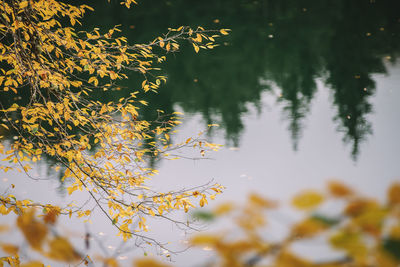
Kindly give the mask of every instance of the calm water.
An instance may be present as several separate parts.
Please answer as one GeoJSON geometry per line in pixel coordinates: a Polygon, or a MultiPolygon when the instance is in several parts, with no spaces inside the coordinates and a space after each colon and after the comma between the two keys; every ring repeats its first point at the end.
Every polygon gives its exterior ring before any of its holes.
{"type": "MultiPolygon", "coordinates": [[[[85,25],[97,25],[103,28],[122,23],[123,33],[133,42],[145,42],[165,32],[168,27],[185,25],[232,29],[232,33],[221,40],[221,46],[212,51],[195,54],[190,47],[175,55],[171,55],[163,68],[169,80],[157,95],[146,95],[152,106],[143,113],[144,118],[153,118],[155,109],[162,109],[167,112],[182,111],[188,115],[174,140],[179,141],[196,134],[210,122],[222,124],[220,129],[213,132],[209,138],[226,145],[221,151],[212,155],[215,160],[159,162],[160,174],[151,184],[161,190],[176,189],[177,184],[186,187],[205,183],[212,179],[227,186],[227,191],[210,206],[225,200],[244,201],[248,192],[253,191],[284,201],[292,194],[304,188],[322,188],[327,180],[335,177],[367,193],[382,199],[390,182],[400,180],[399,154],[400,110],[400,65],[396,64],[400,49],[400,1],[332,1],[210,1],[145,1],[129,11],[99,0],[96,15],[89,16],[85,25]]],[[[19,196],[45,201],[50,198],[59,203],[67,201],[59,191],[58,181],[49,181],[46,186],[26,179],[20,175],[7,173],[0,183],[3,188],[12,182],[19,188],[19,196]]],[[[158,239],[172,242],[172,248],[181,248],[185,236],[169,225],[154,223],[152,230],[158,239]]],[[[108,246],[111,254],[119,242],[113,236],[113,229],[99,217],[90,228],[93,233],[105,233],[97,236],[108,246]]],[[[193,266],[206,261],[212,252],[199,250],[191,250],[173,258],[178,266],[193,266]]],[[[123,90],[103,95],[104,101],[123,96],[127,92],[123,90]]],[[[137,88],[136,76],[123,84],[128,88],[137,88]]],[[[76,222],[76,239],[86,230],[76,222]]],[[[44,166],[35,170],[39,174],[47,175],[44,166]]],[[[134,250],[122,255],[142,254],[142,251],[134,250]]],[[[286,225],[278,225],[279,231],[284,231],[286,225]]]]}
{"type": "MultiPolygon", "coordinates": [[[[351,156],[356,159],[364,141],[368,140],[374,129],[367,117],[375,108],[370,104],[376,92],[376,82],[371,75],[387,73],[387,63],[396,62],[400,49],[400,2],[396,1],[325,1],[182,1],[146,1],[131,11],[120,8],[101,5],[97,9],[105,12],[100,22],[97,15],[88,19],[91,24],[103,23],[104,27],[121,24],[128,39],[136,41],[148,41],[157,34],[165,32],[166,28],[182,25],[196,26],[200,25],[210,28],[232,28],[231,36],[221,39],[221,48],[198,55],[189,48],[176,55],[171,55],[164,69],[170,81],[157,96],[147,96],[153,105],[167,111],[172,111],[177,103],[185,112],[200,113],[206,123],[219,122],[223,126],[226,140],[239,146],[244,128],[244,115],[248,112],[247,103],[260,106],[262,92],[271,92],[275,87],[276,100],[281,103],[281,110],[287,126],[294,150],[302,141],[303,129],[311,108],[311,104],[317,93],[316,79],[320,78],[333,95],[329,102],[335,107],[335,112],[329,120],[335,125],[339,135],[350,149],[351,156]]],[[[128,86],[134,86],[133,80],[128,86]]]]}

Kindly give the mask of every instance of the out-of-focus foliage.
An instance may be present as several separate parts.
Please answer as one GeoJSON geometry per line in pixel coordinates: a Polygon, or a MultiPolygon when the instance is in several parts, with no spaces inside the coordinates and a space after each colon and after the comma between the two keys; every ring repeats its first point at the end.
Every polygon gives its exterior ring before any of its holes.
{"type": "Polygon", "coordinates": [[[325,192],[311,191],[301,192],[292,198],[291,204],[296,209],[304,213],[301,220],[291,224],[285,236],[278,240],[271,239],[268,233],[269,222],[276,213],[277,206],[275,202],[258,195],[253,194],[248,198],[248,202],[242,206],[232,203],[223,204],[212,211],[212,215],[231,219],[236,226],[230,232],[226,229],[218,234],[211,233],[194,236],[191,240],[191,245],[206,248],[215,252],[215,257],[210,266],[259,266],[290,267],[294,266],[315,267],[319,266],[328,267],[360,266],[393,267],[400,266],[400,183],[394,183],[388,190],[386,200],[382,203],[372,198],[361,194],[339,182],[334,181],[329,183],[325,192]],[[342,256],[323,261],[312,259],[315,254],[311,251],[306,255],[302,255],[295,251],[295,247],[301,246],[303,241],[308,241],[307,246],[311,248],[310,242],[315,242],[320,245],[322,241],[326,247],[342,252],[342,256]],[[327,207],[336,207],[340,211],[333,215],[328,212],[327,207]]]}
{"type": "MultiPolygon", "coordinates": [[[[382,202],[359,193],[340,182],[331,181],[324,192],[312,191],[301,192],[293,197],[291,203],[293,207],[303,214],[302,218],[294,222],[281,222],[289,227],[280,240],[270,238],[268,230],[270,223],[278,213],[280,203],[256,194],[251,194],[246,204],[228,203],[220,204],[211,211],[203,211],[198,219],[209,219],[209,215],[218,220],[227,219],[234,222],[217,233],[200,233],[192,237],[190,241],[191,245],[215,252],[214,257],[208,260],[208,266],[233,266],[312,267],[397,267],[400,263],[400,183],[395,183],[388,188],[386,199],[382,202]],[[311,242],[316,242],[318,246],[325,246],[342,253],[323,261],[312,259],[316,255],[311,251],[305,255],[298,254],[295,248],[303,245],[306,240],[308,248],[311,242]],[[328,214],[332,206],[337,212],[328,214]],[[303,203],[308,203],[305,211],[303,203]]],[[[93,263],[93,257],[84,254],[73,247],[67,238],[53,230],[59,215],[58,210],[47,209],[39,219],[34,215],[35,211],[30,208],[19,216],[16,224],[30,248],[46,258],[63,262],[86,265],[93,263]]],[[[0,259],[16,267],[19,263],[19,251],[24,248],[11,242],[1,241],[0,247],[8,256],[0,259]]],[[[163,267],[172,266],[148,256],[135,259],[132,265],[138,267],[163,267]]],[[[102,263],[106,266],[121,266],[117,258],[96,257],[94,263],[102,263]]],[[[1,225],[0,232],[9,231],[7,226],[1,225]]],[[[27,266],[44,266],[40,264],[27,266]]]]}
{"type": "MultiPolygon", "coordinates": [[[[219,146],[203,140],[201,135],[173,145],[170,139],[174,127],[180,123],[179,114],[165,115],[160,110],[155,121],[148,121],[140,118],[140,107],[149,104],[137,98],[138,91],[130,87],[128,96],[106,102],[100,101],[102,93],[118,89],[120,80],[127,79],[130,72],[139,73],[141,88],[143,92],[156,91],[166,81],[166,77],[159,74],[159,65],[166,60],[166,54],[177,52],[180,48],[180,43],[184,41],[190,44],[196,52],[216,47],[215,39],[222,35],[227,35],[229,30],[225,29],[210,31],[201,27],[193,28],[186,26],[168,29],[167,33],[147,43],[129,44],[127,38],[119,34],[120,28],[116,26],[104,31],[97,28],[85,32],[78,29],[85,12],[94,9],[86,5],[76,5],[54,0],[2,0],[0,4],[0,99],[1,133],[12,133],[13,139],[0,143],[1,169],[6,173],[11,170],[24,172],[29,179],[32,165],[48,156],[56,162],[56,170],[60,171],[69,196],[76,191],[84,191],[91,200],[87,206],[73,204],[63,207],[16,198],[10,191],[15,190],[14,185],[0,197],[0,213],[4,216],[11,212],[19,215],[17,224],[31,247],[49,258],[64,261],[72,261],[79,258],[66,239],[56,236],[49,239],[50,234],[47,226],[55,222],[56,216],[65,215],[88,218],[94,209],[99,209],[119,231],[124,241],[134,236],[148,243],[160,244],[155,240],[146,236],[148,218],[157,217],[169,220],[168,213],[175,210],[187,211],[197,203],[203,207],[209,199],[222,192],[219,184],[210,184],[190,190],[179,190],[167,192],[157,192],[146,186],[146,181],[158,172],[146,164],[150,159],[156,157],[175,159],[174,151],[186,147],[191,147],[203,157],[207,151],[217,150],[219,146]],[[42,223],[36,220],[31,207],[42,207],[47,212],[42,223]]],[[[129,8],[136,1],[128,0],[121,3],[129,8]]],[[[6,244],[4,248],[9,252],[14,252],[13,247],[6,244]]],[[[1,142],[5,140],[5,135],[0,137],[1,142]]]]}

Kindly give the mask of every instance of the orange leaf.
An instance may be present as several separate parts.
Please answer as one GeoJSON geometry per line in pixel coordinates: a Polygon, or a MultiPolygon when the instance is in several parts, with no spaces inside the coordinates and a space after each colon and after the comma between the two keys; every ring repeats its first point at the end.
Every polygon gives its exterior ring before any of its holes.
{"type": "Polygon", "coordinates": [[[350,188],[343,184],[337,181],[330,181],[328,184],[328,188],[329,192],[332,196],[340,198],[341,197],[347,197],[353,194],[354,192],[350,188]]]}

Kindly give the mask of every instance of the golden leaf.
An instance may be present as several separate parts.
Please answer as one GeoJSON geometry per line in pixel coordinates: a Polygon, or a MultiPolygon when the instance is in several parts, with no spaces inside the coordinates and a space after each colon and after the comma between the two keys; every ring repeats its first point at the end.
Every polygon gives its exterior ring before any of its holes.
{"type": "Polygon", "coordinates": [[[277,267],[310,267],[313,265],[312,264],[305,260],[300,258],[297,256],[291,253],[286,251],[282,251],[277,258],[274,266],[277,267]]]}
{"type": "Polygon", "coordinates": [[[249,197],[250,205],[254,205],[265,208],[273,208],[277,207],[277,203],[275,202],[262,197],[254,193],[251,193],[249,197]]]}
{"type": "Polygon", "coordinates": [[[30,262],[22,264],[22,265],[19,266],[21,267],[42,267],[46,266],[42,263],[38,261],[30,261],[30,262]]]}
{"type": "Polygon", "coordinates": [[[19,3],[19,8],[22,9],[26,8],[28,5],[28,1],[23,1],[19,3]]]}
{"type": "Polygon", "coordinates": [[[4,215],[8,215],[6,214],[10,213],[11,209],[8,208],[4,205],[0,205],[0,214],[4,215]]]}
{"type": "Polygon", "coordinates": [[[214,210],[214,214],[219,215],[223,215],[228,213],[234,209],[234,205],[231,203],[223,203],[225,204],[221,204],[217,206],[214,210]]]}
{"type": "Polygon", "coordinates": [[[358,263],[365,261],[367,254],[367,250],[366,245],[362,242],[360,234],[355,232],[351,232],[346,230],[342,230],[337,233],[331,237],[329,241],[333,247],[347,252],[349,256],[352,256],[358,263]]]}
{"type": "Polygon", "coordinates": [[[229,29],[222,29],[221,28],[220,33],[224,35],[228,35],[229,33],[228,34],[229,29]]]}
{"type": "Polygon", "coordinates": [[[293,226],[292,231],[292,236],[303,238],[308,237],[306,238],[311,237],[327,229],[328,225],[318,220],[312,218],[308,218],[303,221],[293,226]]]}
{"type": "Polygon", "coordinates": [[[220,239],[221,238],[215,235],[211,235],[203,234],[202,235],[198,235],[194,237],[190,240],[191,244],[196,245],[213,245],[218,243],[220,239]]]}
{"type": "Polygon", "coordinates": [[[143,259],[138,259],[134,261],[134,266],[137,267],[169,267],[170,265],[165,264],[158,261],[154,259],[150,258],[141,258],[143,259]]]}
{"type": "Polygon", "coordinates": [[[199,51],[199,47],[194,43],[192,43],[196,53],[200,52],[199,51]]]}
{"type": "Polygon", "coordinates": [[[324,198],[321,194],[315,191],[309,190],[307,190],[295,196],[292,200],[292,205],[298,209],[305,210],[313,209],[323,202],[324,198]]]}
{"type": "Polygon", "coordinates": [[[104,265],[104,266],[109,267],[118,267],[119,265],[117,261],[113,258],[105,258],[107,259],[103,259],[104,265]]]}
{"type": "Polygon", "coordinates": [[[16,255],[18,252],[19,248],[16,246],[12,244],[2,244],[1,246],[2,250],[8,254],[9,255],[16,255]]]}
{"type": "Polygon", "coordinates": [[[376,208],[378,205],[375,201],[367,199],[356,199],[350,202],[349,202],[344,211],[345,214],[349,216],[353,216],[353,217],[357,216],[361,214],[367,210],[372,208],[376,208]]]}
{"type": "Polygon", "coordinates": [[[34,210],[32,209],[27,212],[22,213],[18,218],[17,221],[17,225],[24,235],[26,239],[33,249],[40,250],[47,234],[48,229],[47,229],[46,225],[36,220],[34,216],[34,210]]]}
{"type": "Polygon", "coordinates": [[[400,183],[393,183],[389,189],[388,194],[388,198],[389,204],[394,205],[400,204],[400,183]]]}
{"type": "Polygon", "coordinates": [[[0,233],[3,232],[8,231],[10,228],[8,225],[0,224],[0,233]]]}
{"type": "Polygon", "coordinates": [[[383,209],[378,206],[369,206],[364,210],[365,211],[355,218],[354,218],[353,222],[363,229],[364,231],[376,236],[380,236],[382,227],[387,214],[387,211],[383,209]]]}
{"type": "Polygon", "coordinates": [[[62,237],[56,237],[56,238],[50,241],[49,244],[50,250],[47,254],[49,258],[60,261],[68,262],[72,262],[77,261],[81,259],[81,257],[74,249],[68,240],[62,237]]]}

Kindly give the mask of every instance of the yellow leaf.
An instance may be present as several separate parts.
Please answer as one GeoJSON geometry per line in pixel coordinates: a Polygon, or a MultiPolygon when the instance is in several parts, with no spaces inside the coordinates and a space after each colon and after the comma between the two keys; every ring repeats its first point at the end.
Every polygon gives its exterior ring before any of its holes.
{"type": "Polygon", "coordinates": [[[335,248],[346,251],[350,256],[354,257],[357,262],[362,262],[367,259],[366,258],[367,254],[367,250],[366,245],[362,242],[360,234],[348,231],[344,230],[346,231],[340,231],[334,235],[330,238],[330,242],[334,248],[335,248]]]}
{"type": "Polygon", "coordinates": [[[200,52],[199,51],[199,47],[194,43],[192,43],[196,53],[200,52]]]}
{"type": "Polygon", "coordinates": [[[198,235],[194,237],[190,240],[191,244],[196,245],[212,245],[216,244],[220,241],[220,237],[216,235],[212,235],[202,234],[203,235],[198,235]]]}
{"type": "Polygon", "coordinates": [[[96,87],[98,85],[98,81],[96,77],[93,76],[89,78],[88,82],[91,83],[93,83],[96,87]]]}
{"type": "Polygon", "coordinates": [[[0,233],[3,232],[5,232],[9,230],[11,228],[7,225],[1,224],[0,227],[0,233]]]}
{"type": "Polygon", "coordinates": [[[40,250],[44,241],[48,231],[46,225],[36,220],[34,216],[34,211],[33,209],[31,210],[23,213],[18,217],[17,221],[17,225],[19,228],[23,233],[26,239],[33,249],[40,250]]]}
{"type": "Polygon", "coordinates": [[[221,28],[220,33],[224,35],[228,35],[229,33],[228,34],[229,29],[222,29],[221,28]]]}
{"type": "Polygon", "coordinates": [[[304,259],[302,259],[295,255],[287,251],[282,251],[278,256],[276,260],[276,262],[274,266],[279,267],[310,267],[313,265],[304,259]]]}
{"type": "Polygon", "coordinates": [[[319,233],[328,228],[328,225],[318,220],[316,220],[312,218],[308,218],[303,221],[293,226],[292,231],[292,236],[301,238],[310,237],[311,237],[319,233]]]}
{"type": "Polygon", "coordinates": [[[77,261],[81,259],[81,256],[74,250],[72,246],[67,239],[66,239],[62,237],[56,237],[56,238],[50,241],[49,244],[50,250],[48,253],[48,257],[55,260],[66,262],[72,262],[77,261]]]}
{"type": "Polygon", "coordinates": [[[107,112],[107,106],[105,105],[103,105],[100,111],[100,114],[102,114],[106,112],[107,112]]]}
{"type": "Polygon", "coordinates": [[[70,195],[79,188],[76,186],[69,186],[68,188],[67,186],[67,191],[69,195],[70,195]]]}
{"type": "Polygon", "coordinates": [[[234,209],[234,205],[231,203],[223,203],[225,204],[221,204],[214,209],[214,214],[219,215],[223,215],[228,213],[234,209]]]}
{"type": "Polygon", "coordinates": [[[249,197],[250,205],[253,205],[264,208],[274,208],[277,206],[276,202],[269,200],[258,195],[254,193],[252,193],[249,197]]]}
{"type": "Polygon", "coordinates": [[[44,267],[44,264],[38,261],[30,261],[30,262],[22,264],[22,265],[19,266],[21,267],[44,267]]]}
{"type": "Polygon", "coordinates": [[[388,194],[388,198],[389,204],[394,205],[400,204],[400,183],[393,183],[389,189],[388,194]]]}
{"type": "Polygon", "coordinates": [[[309,190],[307,190],[295,196],[292,200],[292,205],[298,209],[305,210],[313,209],[323,202],[324,198],[321,194],[315,191],[309,190]]]}
{"type": "Polygon", "coordinates": [[[380,236],[382,228],[384,220],[386,219],[387,211],[383,209],[378,206],[370,206],[361,214],[355,218],[354,218],[353,222],[366,232],[376,236],[380,236]]]}
{"type": "Polygon", "coordinates": [[[8,208],[4,205],[0,205],[0,214],[3,215],[8,215],[6,214],[10,213],[11,209],[8,208]]]}
{"type": "Polygon", "coordinates": [[[155,216],[155,214],[153,210],[151,209],[148,210],[148,211],[151,216],[155,216]]]}
{"type": "Polygon", "coordinates": [[[193,38],[193,40],[199,43],[202,42],[202,36],[200,34],[196,34],[196,38],[193,38]]]}
{"type": "Polygon", "coordinates": [[[23,1],[19,3],[19,8],[22,9],[23,9],[28,6],[28,1],[23,1]]]}
{"type": "Polygon", "coordinates": [[[134,261],[134,266],[137,267],[169,267],[170,265],[165,264],[158,261],[154,259],[150,258],[141,258],[143,259],[138,259],[134,261]]]}
{"type": "Polygon", "coordinates": [[[361,214],[370,209],[376,209],[374,208],[378,207],[378,203],[372,200],[366,199],[356,199],[349,202],[344,211],[345,214],[353,217],[361,215],[361,214]]]}
{"type": "Polygon", "coordinates": [[[208,204],[208,202],[206,198],[204,197],[200,199],[199,204],[202,208],[205,204],[208,204]]]}
{"type": "Polygon", "coordinates": [[[9,130],[9,127],[5,124],[0,124],[0,125],[8,130],[9,130]]]}
{"type": "Polygon", "coordinates": [[[119,265],[117,261],[113,258],[107,258],[103,260],[104,264],[104,266],[111,267],[118,267],[119,265]]]}
{"type": "Polygon", "coordinates": [[[16,246],[12,244],[2,244],[1,246],[2,250],[8,254],[9,255],[16,255],[18,252],[19,248],[16,246]]]}

